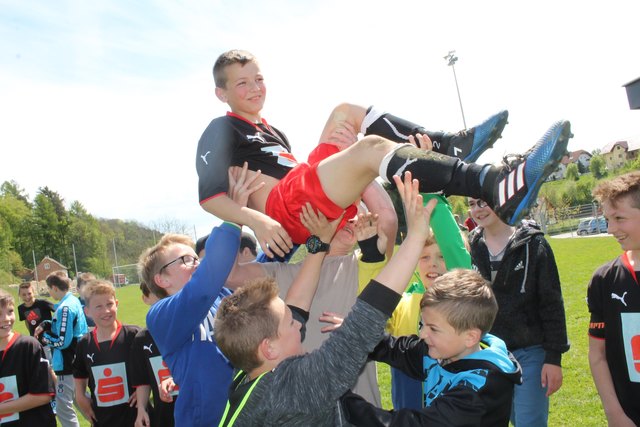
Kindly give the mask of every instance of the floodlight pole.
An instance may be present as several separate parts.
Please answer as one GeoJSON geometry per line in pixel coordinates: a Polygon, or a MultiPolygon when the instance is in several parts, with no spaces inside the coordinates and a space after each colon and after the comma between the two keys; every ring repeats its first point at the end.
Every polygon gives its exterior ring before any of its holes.
{"type": "Polygon", "coordinates": [[[455,69],[455,64],[458,58],[455,54],[455,50],[452,50],[443,58],[448,61],[447,65],[452,67],[458,98],[462,116],[464,128],[467,129],[467,127],[462,103],[456,74],[455,69]]]}

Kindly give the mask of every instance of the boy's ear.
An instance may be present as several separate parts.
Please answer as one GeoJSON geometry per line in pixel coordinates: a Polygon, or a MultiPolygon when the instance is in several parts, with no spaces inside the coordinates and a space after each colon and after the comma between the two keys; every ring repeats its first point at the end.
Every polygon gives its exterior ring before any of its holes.
{"type": "Polygon", "coordinates": [[[268,338],[264,338],[260,343],[258,349],[258,356],[261,361],[271,361],[277,359],[279,354],[279,350],[273,341],[268,338]]]}
{"type": "Polygon", "coordinates": [[[218,87],[216,87],[215,90],[216,97],[221,101],[225,103],[227,102],[226,90],[218,87]]]}
{"type": "Polygon", "coordinates": [[[164,289],[168,288],[171,284],[159,273],[157,273],[153,278],[156,285],[164,289]]]}
{"type": "Polygon", "coordinates": [[[464,332],[465,336],[465,345],[469,348],[474,346],[478,344],[481,340],[482,336],[482,332],[480,329],[476,328],[472,328],[464,332]]]}

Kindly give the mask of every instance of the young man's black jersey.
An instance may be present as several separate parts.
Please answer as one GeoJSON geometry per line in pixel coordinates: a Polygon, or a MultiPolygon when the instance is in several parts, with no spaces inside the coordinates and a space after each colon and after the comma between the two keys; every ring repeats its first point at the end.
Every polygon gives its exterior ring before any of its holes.
{"type": "Polygon", "coordinates": [[[82,337],[77,344],[76,355],[73,365],[73,378],[87,379],[91,393],[92,407],[98,422],[93,426],[133,426],[137,415],[137,409],[129,406],[129,400],[134,391],[131,379],[131,352],[133,341],[140,328],[134,325],[122,325],[118,322],[118,328],[112,341],[97,342],[97,328],[82,337]]]}
{"type": "Polygon", "coordinates": [[[174,407],[178,394],[177,390],[172,394],[174,401],[170,403],[166,403],[161,400],[159,396],[159,384],[166,378],[172,376],[158,349],[156,344],[147,328],[143,328],[136,336],[133,343],[132,354],[132,381],[134,388],[143,385],[149,385],[153,393],[153,410],[149,413],[151,424],[155,427],[174,427],[174,407]]]}
{"type": "Polygon", "coordinates": [[[255,171],[261,170],[262,174],[281,180],[298,163],[291,153],[290,145],[285,135],[279,130],[268,125],[265,120],[258,124],[252,123],[242,117],[232,113],[226,115],[213,120],[202,135],[198,145],[196,161],[196,167],[199,178],[199,199],[201,203],[221,193],[226,193],[229,184],[227,171],[230,166],[241,166],[246,160],[249,170],[255,171]]]}
{"type": "Polygon", "coordinates": [[[631,265],[626,253],[600,267],[594,274],[589,285],[587,301],[591,316],[589,328],[589,334],[592,338],[605,340],[607,364],[612,378],[617,397],[627,416],[640,426],[640,355],[640,286],[639,281],[640,271],[635,271],[631,265]]]}
{"type": "MultiPolygon", "coordinates": [[[[50,374],[50,365],[39,342],[33,338],[15,333],[4,351],[0,351],[0,402],[16,399],[26,394],[43,395],[49,395],[53,397],[55,392],[52,378],[50,374]]],[[[0,418],[0,425],[4,426],[47,427],[55,427],[56,423],[51,404],[47,404],[18,413],[4,414],[0,418]]]]}
{"type": "Polygon", "coordinates": [[[27,321],[29,332],[32,337],[36,328],[44,320],[52,320],[52,314],[55,310],[54,305],[49,301],[38,299],[36,299],[31,307],[26,307],[25,304],[20,304],[18,307],[19,321],[27,321]]]}

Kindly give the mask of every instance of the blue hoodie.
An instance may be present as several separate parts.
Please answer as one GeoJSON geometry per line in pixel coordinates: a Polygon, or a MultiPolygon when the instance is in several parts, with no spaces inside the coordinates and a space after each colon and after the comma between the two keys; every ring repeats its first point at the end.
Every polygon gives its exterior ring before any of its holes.
{"type": "Polygon", "coordinates": [[[152,306],[147,315],[147,326],[172,374],[175,382],[180,388],[180,398],[175,402],[174,417],[176,426],[217,426],[222,415],[227,399],[228,389],[232,379],[232,367],[219,350],[213,336],[215,314],[222,299],[232,292],[223,287],[234,263],[238,251],[240,239],[240,228],[225,222],[221,226],[213,229],[205,245],[206,255],[188,282],[178,293],[162,299],[152,306]]]}
{"type": "Polygon", "coordinates": [[[520,366],[507,350],[504,341],[492,335],[486,333],[481,344],[483,349],[456,361],[444,365],[428,356],[428,345],[416,335],[395,338],[387,335],[370,356],[373,360],[381,361],[401,370],[409,376],[423,381],[424,408],[420,409],[403,409],[396,411],[387,411],[375,407],[354,394],[347,394],[340,399],[348,421],[357,426],[418,426],[427,425],[450,426],[472,425],[477,426],[508,426],[514,389],[515,385],[521,383],[522,379],[520,366]]]}

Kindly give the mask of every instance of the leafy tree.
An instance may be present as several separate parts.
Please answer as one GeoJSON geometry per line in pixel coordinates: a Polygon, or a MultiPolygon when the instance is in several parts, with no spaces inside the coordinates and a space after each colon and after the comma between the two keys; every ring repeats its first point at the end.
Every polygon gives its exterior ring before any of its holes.
{"type": "Polygon", "coordinates": [[[15,197],[12,192],[7,192],[0,196],[0,247],[0,259],[7,261],[0,269],[4,269],[15,273],[23,268],[23,264],[28,260],[31,254],[30,245],[31,238],[28,224],[30,223],[31,213],[28,203],[15,197]],[[9,263],[9,259],[14,260],[9,263]]]}
{"type": "Polygon", "coordinates": [[[578,171],[580,174],[581,175],[589,172],[589,170],[587,166],[583,163],[579,161],[576,164],[578,168],[578,171]]]}
{"type": "Polygon", "coordinates": [[[100,264],[99,259],[105,256],[104,248],[106,244],[105,236],[101,232],[99,222],[91,215],[86,210],[80,202],[74,201],[71,205],[69,211],[69,217],[68,240],[75,251],[75,259],[78,271],[89,271],[102,276],[106,276],[105,272],[100,268],[97,272],[95,266],[100,264]]]}
{"type": "Polygon", "coordinates": [[[5,181],[0,187],[0,195],[7,196],[12,196],[17,199],[23,201],[26,205],[30,205],[28,196],[25,190],[20,187],[16,181],[13,180],[9,181],[5,181]]]}
{"type": "Polygon", "coordinates": [[[50,256],[65,265],[70,265],[71,258],[71,248],[66,246],[66,233],[68,226],[68,221],[66,213],[63,217],[59,217],[58,213],[59,209],[49,197],[42,192],[39,192],[34,199],[33,222],[33,228],[34,244],[37,257],[50,256]]]}
{"type": "Polygon", "coordinates": [[[580,176],[579,172],[578,167],[575,163],[571,163],[567,166],[566,175],[566,179],[569,179],[577,182],[580,176]]]}
{"type": "Polygon", "coordinates": [[[595,178],[600,179],[606,176],[606,164],[603,157],[599,154],[595,154],[591,159],[589,168],[591,172],[595,178]]]}

